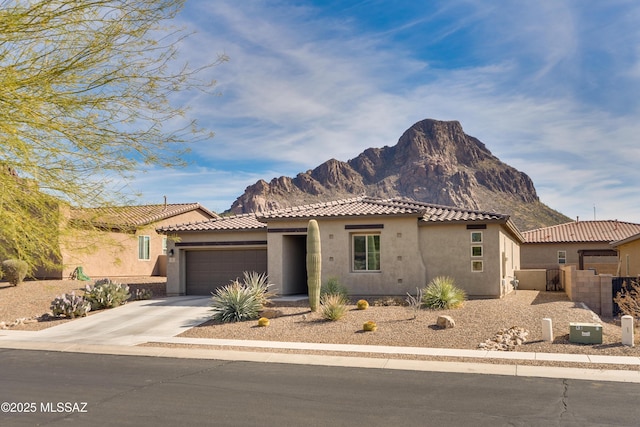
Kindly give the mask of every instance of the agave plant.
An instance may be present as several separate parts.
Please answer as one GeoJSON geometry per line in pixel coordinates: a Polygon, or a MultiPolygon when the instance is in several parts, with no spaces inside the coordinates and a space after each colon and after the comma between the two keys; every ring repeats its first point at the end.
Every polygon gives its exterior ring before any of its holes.
{"type": "Polygon", "coordinates": [[[257,319],[262,308],[262,304],[256,296],[254,291],[248,287],[241,284],[236,280],[230,284],[217,289],[213,295],[211,304],[213,313],[213,319],[225,323],[257,319]]]}
{"type": "Polygon", "coordinates": [[[344,317],[347,311],[347,307],[344,300],[343,296],[338,294],[324,294],[320,300],[320,309],[322,317],[326,320],[335,321],[340,319],[344,317]]]}
{"type": "Polygon", "coordinates": [[[244,278],[244,286],[249,289],[260,303],[264,306],[269,304],[271,298],[275,297],[275,292],[269,289],[275,285],[269,282],[268,277],[265,273],[259,273],[254,271],[250,272],[243,272],[244,278]]]}
{"type": "Polygon", "coordinates": [[[450,309],[460,307],[466,299],[466,293],[462,290],[456,287],[453,277],[440,276],[433,279],[426,288],[422,297],[422,302],[427,308],[436,309],[450,309]]]}

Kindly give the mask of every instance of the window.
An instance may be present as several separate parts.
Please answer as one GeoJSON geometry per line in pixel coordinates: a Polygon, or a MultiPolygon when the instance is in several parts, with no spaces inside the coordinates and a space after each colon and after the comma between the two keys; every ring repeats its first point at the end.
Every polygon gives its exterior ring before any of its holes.
{"type": "Polygon", "coordinates": [[[353,271],[380,271],[380,235],[375,235],[353,235],[353,271]]]}
{"type": "Polygon", "coordinates": [[[483,261],[472,261],[472,272],[483,272],[483,261]]]}
{"type": "Polygon", "coordinates": [[[471,242],[474,243],[482,243],[482,240],[483,234],[484,233],[476,231],[478,232],[471,232],[471,242]]]}
{"type": "Polygon", "coordinates": [[[483,255],[483,247],[481,246],[471,246],[471,256],[474,257],[482,257],[483,255]]]}
{"type": "Polygon", "coordinates": [[[558,264],[566,264],[566,251],[559,251],[557,252],[558,256],[558,264]]]}
{"type": "Polygon", "coordinates": [[[163,237],[162,240],[162,251],[163,255],[167,255],[167,237],[163,237]]]}
{"type": "Polygon", "coordinates": [[[150,258],[150,237],[148,236],[138,236],[138,259],[141,260],[149,260],[150,258]]]}

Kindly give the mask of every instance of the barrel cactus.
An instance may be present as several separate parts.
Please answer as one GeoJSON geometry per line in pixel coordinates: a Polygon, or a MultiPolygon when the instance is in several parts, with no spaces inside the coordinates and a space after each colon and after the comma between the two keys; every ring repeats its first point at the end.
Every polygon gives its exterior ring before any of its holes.
{"type": "Polygon", "coordinates": [[[261,317],[258,321],[258,326],[261,327],[265,327],[269,326],[271,320],[265,317],[261,317]]]}
{"type": "Polygon", "coordinates": [[[372,332],[377,330],[377,324],[373,321],[368,321],[363,324],[363,330],[367,332],[372,332]]]}
{"type": "Polygon", "coordinates": [[[369,306],[369,302],[363,299],[362,299],[357,301],[357,309],[360,310],[366,310],[369,306]]]}
{"type": "Polygon", "coordinates": [[[307,235],[307,251],[306,256],[307,278],[309,301],[310,308],[312,312],[316,312],[320,304],[321,276],[321,251],[320,232],[317,220],[311,219],[308,224],[307,235]]]}

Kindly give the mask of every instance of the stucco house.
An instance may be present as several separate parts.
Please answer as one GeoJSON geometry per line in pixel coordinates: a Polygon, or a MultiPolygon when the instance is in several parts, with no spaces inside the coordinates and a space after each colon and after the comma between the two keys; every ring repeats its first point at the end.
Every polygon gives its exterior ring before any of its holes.
{"type": "Polygon", "coordinates": [[[432,278],[443,275],[450,276],[472,297],[501,297],[512,290],[511,281],[520,265],[520,245],[523,241],[521,234],[507,215],[461,209],[422,203],[406,199],[381,199],[362,196],[353,198],[259,213],[216,218],[203,222],[160,227],[157,232],[178,238],[168,240],[167,295],[207,294],[241,276],[244,271],[266,272],[281,295],[306,294],[306,236],[308,221],[316,218],[320,227],[323,283],[329,278],[337,278],[352,295],[405,295],[425,286],[432,278]]]}
{"type": "Polygon", "coordinates": [[[135,276],[166,276],[166,259],[167,237],[156,232],[156,228],[180,223],[199,222],[219,217],[196,202],[187,204],[160,204],[86,209],[77,208],[69,210],[69,217],[75,228],[81,230],[70,236],[61,236],[62,278],[68,278],[77,266],[82,266],[85,273],[93,278],[135,276]]]}
{"type": "Polygon", "coordinates": [[[611,243],[612,247],[618,251],[618,269],[617,276],[630,277],[636,277],[640,276],[640,233],[631,236],[625,239],[622,239],[611,243]]]}
{"type": "Polygon", "coordinates": [[[618,266],[618,255],[615,249],[611,246],[611,242],[623,240],[640,232],[640,224],[610,220],[597,220],[592,221],[575,221],[563,224],[523,232],[524,242],[521,248],[522,269],[556,269],[564,265],[575,265],[578,270],[594,269],[597,274],[617,274],[618,266]]]}

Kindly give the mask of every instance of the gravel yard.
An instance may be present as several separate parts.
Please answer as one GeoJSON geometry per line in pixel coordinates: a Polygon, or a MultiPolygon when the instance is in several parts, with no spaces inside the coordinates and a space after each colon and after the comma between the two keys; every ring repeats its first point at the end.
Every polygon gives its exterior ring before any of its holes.
{"type": "MultiPolygon", "coordinates": [[[[603,322],[603,343],[590,345],[569,343],[569,322],[601,322],[591,311],[569,300],[565,293],[530,291],[521,290],[500,300],[496,299],[472,300],[466,302],[462,308],[438,311],[419,310],[415,319],[413,312],[406,307],[394,306],[371,306],[365,310],[357,310],[355,306],[350,306],[347,315],[339,321],[331,322],[323,320],[319,313],[311,313],[308,307],[273,307],[282,312],[282,316],[271,319],[269,327],[258,327],[256,321],[222,324],[211,321],[184,332],[181,337],[329,343],[442,348],[477,349],[480,343],[492,338],[498,331],[516,326],[524,328],[529,332],[526,343],[517,347],[517,351],[556,353],[567,353],[630,356],[640,356],[640,349],[621,346],[621,328],[612,321],[603,322]],[[554,342],[542,342],[542,318],[551,318],[553,323],[554,342]],[[437,317],[444,314],[453,317],[456,327],[442,330],[436,326],[437,317]],[[362,324],[370,319],[378,325],[376,332],[362,332],[362,324]]],[[[640,344],[639,336],[636,332],[636,345],[640,344]]]]}
{"type": "MultiPolygon", "coordinates": [[[[343,319],[334,322],[324,321],[318,313],[311,313],[307,306],[275,306],[270,308],[281,311],[281,316],[271,319],[269,327],[257,327],[257,321],[223,324],[209,322],[182,333],[182,337],[353,344],[443,348],[478,349],[478,344],[494,337],[498,331],[515,326],[522,327],[529,332],[526,343],[516,347],[516,351],[552,353],[567,353],[640,357],[640,331],[636,328],[636,347],[621,346],[621,329],[613,319],[602,319],[603,331],[603,343],[590,345],[568,343],[569,322],[600,322],[591,312],[580,304],[569,301],[565,293],[529,291],[521,290],[502,299],[467,301],[462,308],[442,311],[419,310],[414,319],[414,312],[403,306],[376,306],[376,298],[369,298],[370,307],[366,310],[358,310],[352,305],[343,319]],[[542,342],[542,318],[551,318],[553,323],[554,342],[542,342]],[[445,314],[453,318],[457,326],[450,329],[441,329],[436,326],[437,316],[445,314]],[[376,332],[362,332],[362,324],[368,320],[376,321],[378,327],[376,332]]],[[[0,282],[0,321],[10,325],[18,319],[35,319],[49,312],[50,303],[56,296],[73,291],[79,294],[87,282],[64,280],[28,281],[14,288],[5,282],[0,282]]],[[[132,292],[137,288],[152,289],[155,297],[164,296],[164,278],[119,278],[115,280],[129,285],[132,292]]],[[[56,325],[70,320],[22,322],[11,329],[36,330],[56,325]]]]}

